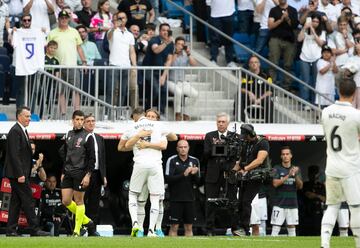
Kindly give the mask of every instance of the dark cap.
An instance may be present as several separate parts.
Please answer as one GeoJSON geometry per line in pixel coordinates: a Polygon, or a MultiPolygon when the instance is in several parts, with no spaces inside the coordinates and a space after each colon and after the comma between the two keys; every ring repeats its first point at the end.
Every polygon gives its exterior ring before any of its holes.
{"type": "Polygon", "coordinates": [[[330,52],[332,55],[332,50],[328,45],[324,45],[323,47],[322,45],[322,52],[321,50],[322,53],[326,51],[330,52]]]}
{"type": "Polygon", "coordinates": [[[70,17],[70,16],[68,12],[64,10],[63,10],[59,12],[58,17],[58,18],[63,17],[71,18],[70,17]]]}
{"type": "Polygon", "coordinates": [[[256,135],[256,133],[255,133],[253,125],[249,124],[242,124],[240,128],[241,128],[241,135],[249,135],[251,137],[255,137],[256,135]]]}
{"type": "Polygon", "coordinates": [[[135,108],[132,112],[131,117],[132,119],[134,115],[141,115],[145,114],[145,112],[143,108],[139,107],[135,108]]]}

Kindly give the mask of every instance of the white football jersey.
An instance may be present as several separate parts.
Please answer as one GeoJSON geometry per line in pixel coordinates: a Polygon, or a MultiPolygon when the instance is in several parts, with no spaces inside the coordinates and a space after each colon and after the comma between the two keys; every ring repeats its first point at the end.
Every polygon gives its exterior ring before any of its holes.
{"type": "Polygon", "coordinates": [[[327,145],[327,154],[326,175],[339,178],[345,178],[360,172],[360,146],[359,142],[360,126],[360,111],[352,107],[351,103],[337,101],[336,102],[322,111],[322,123],[327,145]]]}
{"type": "MultiPolygon", "coordinates": [[[[152,121],[142,116],[137,122],[133,123],[132,127],[126,132],[124,134],[121,139],[128,140],[135,135],[142,129],[147,130],[152,130],[151,136],[145,137],[141,139],[151,143],[158,143],[161,141],[166,141],[166,137],[163,131],[163,127],[162,123],[156,121],[152,121]]],[[[135,163],[134,166],[149,167],[154,167],[158,166],[162,164],[162,151],[155,149],[150,148],[142,149],[138,149],[135,144],[133,149],[134,157],[133,159],[135,163]]]]}
{"type": "Polygon", "coordinates": [[[25,29],[21,28],[16,30],[13,35],[13,44],[15,56],[16,75],[19,76],[31,75],[35,73],[40,69],[44,69],[45,59],[45,55],[44,48],[46,43],[45,34],[39,29],[33,28],[29,29],[25,29]]]}

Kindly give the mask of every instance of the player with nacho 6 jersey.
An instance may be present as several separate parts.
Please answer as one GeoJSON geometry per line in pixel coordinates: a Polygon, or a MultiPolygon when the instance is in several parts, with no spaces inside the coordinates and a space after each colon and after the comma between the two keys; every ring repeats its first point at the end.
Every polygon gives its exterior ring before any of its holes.
{"type": "Polygon", "coordinates": [[[327,144],[326,179],[326,199],[327,209],[324,214],[322,221],[321,234],[321,246],[324,248],[330,247],[330,239],[340,206],[342,201],[346,201],[348,203],[351,215],[350,221],[350,225],[354,235],[356,243],[356,247],[360,248],[360,242],[359,238],[360,234],[360,146],[359,142],[360,128],[360,111],[352,107],[352,103],[356,87],[356,83],[351,79],[343,79],[339,84],[340,99],[330,106],[324,109],[322,113],[322,123],[327,144]]]}

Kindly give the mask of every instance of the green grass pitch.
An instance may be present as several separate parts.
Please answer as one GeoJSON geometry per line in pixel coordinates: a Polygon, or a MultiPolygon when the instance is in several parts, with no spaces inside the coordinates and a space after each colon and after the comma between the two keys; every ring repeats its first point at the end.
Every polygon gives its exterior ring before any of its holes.
{"type": "MultiPolygon", "coordinates": [[[[58,248],[95,248],[102,247],[109,248],[130,247],[153,248],[161,248],[165,247],[174,248],[200,248],[205,247],[228,248],[232,247],[243,248],[247,247],[252,248],[283,248],[287,247],[292,248],[320,248],[320,237],[238,237],[228,237],[224,236],[212,237],[199,236],[191,238],[182,238],[184,237],[173,238],[167,237],[162,239],[156,238],[132,238],[125,236],[117,236],[109,238],[101,237],[97,238],[93,237],[89,238],[83,237],[79,238],[67,237],[46,237],[48,238],[35,237],[31,238],[27,237],[14,238],[0,237],[0,248],[58,248]]],[[[351,248],[355,247],[355,243],[352,237],[343,238],[337,237],[332,237],[331,248],[351,248]]]]}

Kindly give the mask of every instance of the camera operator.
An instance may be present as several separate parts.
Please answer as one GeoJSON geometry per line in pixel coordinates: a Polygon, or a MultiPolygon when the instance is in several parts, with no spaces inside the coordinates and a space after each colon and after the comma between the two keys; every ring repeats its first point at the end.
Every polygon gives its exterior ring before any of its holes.
{"type": "Polygon", "coordinates": [[[221,197],[221,188],[225,188],[227,189],[224,196],[230,200],[228,201],[236,201],[236,184],[227,184],[227,187],[224,187],[225,183],[226,172],[230,171],[235,162],[236,158],[229,159],[225,156],[214,155],[213,151],[217,145],[226,144],[227,139],[234,136],[239,137],[233,132],[228,131],[228,127],[230,119],[229,115],[225,113],[219,113],[216,118],[217,130],[206,134],[204,142],[204,158],[203,163],[205,166],[205,184],[206,206],[206,221],[207,235],[211,237],[214,233],[216,205],[212,200],[221,197]]]}
{"type": "MultiPolygon", "coordinates": [[[[260,167],[264,167],[266,163],[269,152],[269,144],[267,140],[259,137],[255,134],[254,127],[250,124],[243,124],[241,127],[241,135],[244,139],[244,144],[242,147],[242,153],[239,161],[237,161],[233,169],[239,176],[244,178],[255,169],[260,167]]],[[[233,234],[238,236],[244,234],[249,235],[249,230],[251,211],[251,203],[254,198],[259,191],[262,184],[262,179],[252,179],[251,177],[247,180],[241,180],[239,186],[238,212],[239,218],[239,225],[240,229],[232,232],[233,234]]]]}

